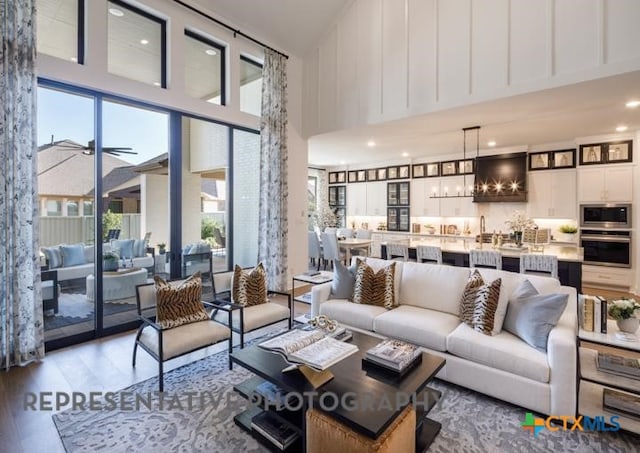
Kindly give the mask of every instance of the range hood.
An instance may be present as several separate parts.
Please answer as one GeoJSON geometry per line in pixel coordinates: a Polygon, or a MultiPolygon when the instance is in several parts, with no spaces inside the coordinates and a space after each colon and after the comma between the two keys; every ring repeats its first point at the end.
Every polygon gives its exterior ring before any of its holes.
{"type": "Polygon", "coordinates": [[[527,152],[517,153],[477,157],[476,161],[475,182],[473,202],[527,202],[527,196],[526,173],[527,167],[527,152]]]}

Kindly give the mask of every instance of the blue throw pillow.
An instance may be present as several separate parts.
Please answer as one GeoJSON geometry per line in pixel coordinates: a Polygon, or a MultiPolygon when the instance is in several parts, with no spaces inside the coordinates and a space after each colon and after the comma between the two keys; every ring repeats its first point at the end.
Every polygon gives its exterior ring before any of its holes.
{"type": "Polygon", "coordinates": [[[73,245],[59,245],[60,252],[62,256],[62,263],[64,267],[67,267],[79,265],[86,264],[86,261],[84,251],[84,244],[77,244],[73,245]]]}
{"type": "Polygon", "coordinates": [[[347,299],[351,300],[353,297],[355,283],[356,265],[349,267],[344,266],[340,260],[334,260],[334,273],[331,288],[331,297],[338,299],[347,299]]]}
{"type": "Polygon", "coordinates": [[[116,248],[118,251],[118,255],[122,258],[132,258],[134,255],[134,245],[135,239],[125,239],[121,240],[111,240],[111,248],[115,250],[116,248]]]}
{"type": "Polygon", "coordinates": [[[527,279],[518,288],[514,294],[521,296],[510,300],[504,322],[503,329],[519,337],[528,344],[541,351],[546,352],[549,333],[557,323],[565,309],[568,302],[568,294],[539,294],[527,279]]]}
{"type": "Polygon", "coordinates": [[[53,269],[61,267],[63,265],[61,253],[59,247],[42,247],[42,251],[45,255],[49,268],[49,269],[53,269]]]}
{"type": "Polygon", "coordinates": [[[133,247],[133,251],[134,257],[142,257],[146,256],[146,241],[144,240],[135,240],[134,243],[133,247]]]}

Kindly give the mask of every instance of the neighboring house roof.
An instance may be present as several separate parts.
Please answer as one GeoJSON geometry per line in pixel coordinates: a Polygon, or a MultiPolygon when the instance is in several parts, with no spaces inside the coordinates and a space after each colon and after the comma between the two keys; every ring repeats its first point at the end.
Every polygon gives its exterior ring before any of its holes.
{"type": "Polygon", "coordinates": [[[201,181],[201,192],[206,195],[207,195],[206,199],[214,200],[219,199],[217,185],[216,180],[203,178],[201,181]]]}
{"type": "MultiPolygon", "coordinates": [[[[94,156],[82,153],[82,145],[70,140],[62,140],[38,147],[38,191],[40,195],[78,197],[92,196],[95,184],[94,177],[94,156]],[[78,149],[65,148],[65,145],[78,146],[78,149]]],[[[134,179],[138,176],[133,170],[133,166],[129,163],[110,154],[103,154],[103,159],[104,188],[105,192],[114,187],[121,185],[130,179],[134,179]]]]}
{"type": "Polygon", "coordinates": [[[168,153],[163,153],[134,167],[134,170],[139,173],[146,173],[161,174],[168,175],[168,153]]]}

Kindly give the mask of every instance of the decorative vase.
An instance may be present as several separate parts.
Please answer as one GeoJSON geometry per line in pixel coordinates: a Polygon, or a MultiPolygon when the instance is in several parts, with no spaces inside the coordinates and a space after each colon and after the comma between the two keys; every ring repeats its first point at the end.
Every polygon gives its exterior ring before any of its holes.
{"type": "Polygon", "coordinates": [[[514,231],[514,238],[516,246],[520,247],[522,244],[523,231],[514,231]]]}
{"type": "Polygon", "coordinates": [[[640,324],[640,319],[633,317],[629,318],[616,320],[617,326],[620,331],[633,334],[637,331],[640,324]]]}
{"type": "Polygon", "coordinates": [[[118,269],[118,261],[116,260],[103,260],[103,271],[114,271],[118,269]]]}

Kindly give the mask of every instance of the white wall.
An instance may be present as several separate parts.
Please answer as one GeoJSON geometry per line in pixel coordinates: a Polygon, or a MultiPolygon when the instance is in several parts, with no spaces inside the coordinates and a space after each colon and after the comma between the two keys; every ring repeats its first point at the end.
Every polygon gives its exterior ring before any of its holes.
{"type": "Polygon", "coordinates": [[[305,135],[309,135],[407,117],[473,103],[565,85],[640,69],[640,26],[640,2],[631,0],[354,0],[305,60],[305,135]]]}

